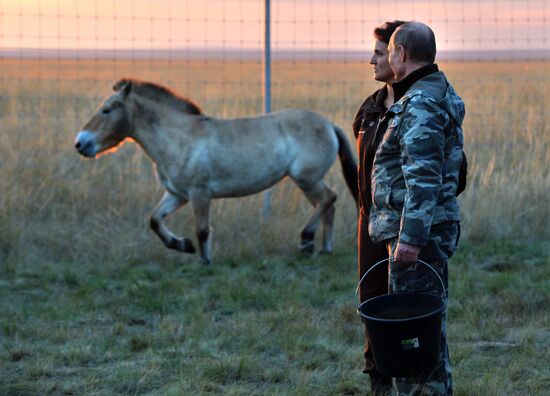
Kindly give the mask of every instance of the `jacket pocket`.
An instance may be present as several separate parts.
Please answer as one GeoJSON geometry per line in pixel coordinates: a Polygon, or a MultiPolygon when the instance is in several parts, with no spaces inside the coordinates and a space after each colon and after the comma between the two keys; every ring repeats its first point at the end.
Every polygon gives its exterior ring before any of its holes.
{"type": "Polygon", "coordinates": [[[391,187],[388,193],[385,198],[385,203],[389,209],[395,212],[400,213],[402,212],[403,208],[406,191],[400,188],[391,187]]]}

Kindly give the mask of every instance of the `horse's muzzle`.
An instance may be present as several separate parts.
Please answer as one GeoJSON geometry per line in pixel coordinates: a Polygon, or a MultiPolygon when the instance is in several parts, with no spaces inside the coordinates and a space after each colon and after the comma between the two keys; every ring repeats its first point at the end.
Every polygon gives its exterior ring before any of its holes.
{"type": "Polygon", "coordinates": [[[86,131],[82,131],[78,133],[76,138],[75,145],[76,150],[82,155],[86,157],[95,157],[96,151],[96,145],[93,136],[90,132],[86,131]]]}

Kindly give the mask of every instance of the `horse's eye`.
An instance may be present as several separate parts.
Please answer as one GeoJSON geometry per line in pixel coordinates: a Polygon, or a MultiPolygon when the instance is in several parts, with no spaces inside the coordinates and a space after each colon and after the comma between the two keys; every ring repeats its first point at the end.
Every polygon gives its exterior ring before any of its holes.
{"type": "Polygon", "coordinates": [[[103,114],[109,114],[111,111],[111,109],[109,108],[103,108],[101,112],[103,114]]]}

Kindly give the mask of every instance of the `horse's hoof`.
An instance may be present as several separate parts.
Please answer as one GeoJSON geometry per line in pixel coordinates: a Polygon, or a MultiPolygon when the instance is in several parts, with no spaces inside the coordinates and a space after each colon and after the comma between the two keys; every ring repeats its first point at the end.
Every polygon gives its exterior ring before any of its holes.
{"type": "Polygon", "coordinates": [[[183,240],[184,248],[183,252],[192,254],[196,252],[196,250],[193,243],[189,239],[185,238],[183,240]]]}
{"type": "Polygon", "coordinates": [[[312,255],[314,252],[314,242],[312,241],[302,241],[301,245],[300,246],[300,250],[303,254],[308,255],[312,255]]]}
{"type": "Polygon", "coordinates": [[[203,265],[206,265],[207,266],[211,264],[211,260],[210,259],[200,258],[199,263],[203,265]]]}
{"type": "Polygon", "coordinates": [[[166,246],[170,249],[176,250],[183,253],[188,253],[193,254],[196,250],[193,244],[189,239],[185,238],[173,238],[169,244],[166,246]]]}
{"type": "Polygon", "coordinates": [[[321,255],[332,255],[333,251],[331,250],[327,250],[323,249],[318,253],[321,255]]]}

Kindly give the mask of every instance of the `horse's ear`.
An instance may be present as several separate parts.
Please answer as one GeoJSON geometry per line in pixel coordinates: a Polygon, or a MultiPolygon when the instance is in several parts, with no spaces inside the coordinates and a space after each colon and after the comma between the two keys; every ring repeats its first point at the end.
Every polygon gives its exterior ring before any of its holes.
{"type": "Polygon", "coordinates": [[[113,90],[116,92],[122,91],[124,97],[125,97],[130,93],[132,86],[132,82],[129,80],[124,79],[117,81],[113,86],[113,90]]]}

